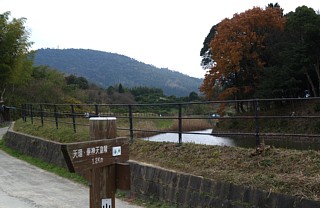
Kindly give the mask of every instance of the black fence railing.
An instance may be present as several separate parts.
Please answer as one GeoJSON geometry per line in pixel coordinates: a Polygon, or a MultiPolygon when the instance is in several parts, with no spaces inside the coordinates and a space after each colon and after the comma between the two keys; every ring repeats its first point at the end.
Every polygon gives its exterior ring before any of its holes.
{"type": "Polygon", "coordinates": [[[163,133],[176,133],[180,145],[183,141],[183,134],[205,134],[219,136],[240,137],[255,137],[256,146],[260,144],[262,139],[271,137],[290,138],[296,137],[310,139],[317,142],[320,142],[320,98],[283,98],[279,99],[259,99],[216,101],[184,103],[139,104],[60,104],[34,103],[24,104],[18,109],[24,122],[28,120],[33,124],[35,119],[40,120],[42,127],[47,122],[54,122],[57,129],[63,123],[70,125],[75,133],[80,126],[89,126],[89,117],[106,117],[111,116],[126,120],[128,124],[127,127],[118,127],[118,130],[124,131],[128,131],[131,141],[133,141],[135,132],[147,132],[156,134],[163,133]],[[173,120],[176,124],[175,129],[169,128],[163,130],[156,128],[154,129],[139,127],[135,124],[137,120],[173,120]],[[213,130],[212,133],[207,133],[191,132],[186,126],[191,124],[196,120],[205,120],[213,130]],[[294,122],[296,127],[301,123],[299,128],[291,128],[289,122],[294,122]],[[67,122],[65,118],[69,119],[67,122]]]}

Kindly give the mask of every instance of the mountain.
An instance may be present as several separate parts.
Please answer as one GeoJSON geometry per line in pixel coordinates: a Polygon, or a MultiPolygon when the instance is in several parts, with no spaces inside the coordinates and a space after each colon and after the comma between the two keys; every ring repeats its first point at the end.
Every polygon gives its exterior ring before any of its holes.
{"type": "Polygon", "coordinates": [[[140,62],[136,60],[126,56],[113,53],[86,49],[37,49],[35,56],[35,66],[46,65],[68,74],[85,77],[89,81],[105,88],[121,83],[124,86],[130,88],[137,86],[141,86],[161,88],[166,95],[187,96],[193,91],[199,93],[199,88],[202,82],[202,79],[195,78],[164,68],[158,68],[154,66],[140,62]]]}

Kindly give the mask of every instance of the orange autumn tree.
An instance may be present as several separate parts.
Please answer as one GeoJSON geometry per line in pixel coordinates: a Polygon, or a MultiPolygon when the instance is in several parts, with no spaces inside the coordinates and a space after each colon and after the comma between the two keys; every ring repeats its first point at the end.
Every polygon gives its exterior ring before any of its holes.
{"type": "Polygon", "coordinates": [[[204,81],[200,89],[209,99],[242,99],[247,98],[253,95],[255,88],[261,77],[261,73],[263,69],[268,63],[268,56],[265,50],[272,46],[274,34],[283,30],[285,22],[281,7],[267,7],[263,9],[255,7],[240,14],[236,14],[230,19],[225,19],[218,24],[216,29],[216,33],[210,43],[210,47],[212,55],[213,65],[211,69],[206,73],[204,81]]]}

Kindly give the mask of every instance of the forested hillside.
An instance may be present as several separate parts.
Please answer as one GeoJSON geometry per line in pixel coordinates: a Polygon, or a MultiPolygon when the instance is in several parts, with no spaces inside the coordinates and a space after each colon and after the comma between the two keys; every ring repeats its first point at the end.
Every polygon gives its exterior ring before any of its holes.
{"type": "Polygon", "coordinates": [[[104,88],[119,84],[130,88],[138,86],[143,86],[161,88],[166,95],[185,96],[189,95],[193,91],[198,93],[202,80],[197,78],[190,77],[181,73],[162,68],[158,68],[154,66],[143,63],[123,55],[93,50],[77,49],[39,49],[36,53],[34,62],[35,66],[44,65],[50,66],[67,74],[72,74],[78,76],[83,76],[91,82],[99,85],[104,88]]]}

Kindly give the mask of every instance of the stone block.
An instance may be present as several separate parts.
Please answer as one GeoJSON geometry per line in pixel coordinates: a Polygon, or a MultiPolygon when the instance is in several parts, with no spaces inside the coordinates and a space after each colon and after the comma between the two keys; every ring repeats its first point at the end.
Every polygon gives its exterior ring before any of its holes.
{"type": "Polygon", "coordinates": [[[144,192],[144,186],[142,186],[146,183],[145,182],[142,178],[136,178],[131,185],[131,190],[134,190],[132,191],[140,193],[144,192]]]}
{"type": "Polygon", "coordinates": [[[150,195],[148,192],[149,187],[149,183],[153,183],[152,182],[144,180],[142,180],[142,182],[141,186],[142,184],[140,192],[146,195],[147,195],[151,196],[150,195]]]}
{"type": "Polygon", "coordinates": [[[297,207],[304,208],[319,208],[320,206],[320,201],[313,201],[305,199],[301,199],[301,202],[300,200],[297,207]]]}
{"type": "Polygon", "coordinates": [[[247,185],[244,189],[243,202],[248,203],[252,202],[253,195],[252,192],[253,188],[248,186],[247,185]]]}
{"type": "Polygon", "coordinates": [[[138,174],[139,175],[144,179],[145,179],[146,171],[146,166],[144,165],[142,165],[139,167],[138,174]]]}
{"type": "Polygon", "coordinates": [[[212,190],[212,186],[214,186],[211,184],[215,183],[211,180],[203,178],[201,184],[201,186],[200,191],[206,194],[211,194],[212,190]]]}
{"type": "Polygon", "coordinates": [[[221,182],[217,181],[212,181],[211,186],[212,186],[211,189],[212,196],[216,198],[219,197],[220,193],[221,186],[221,182]]]}
{"type": "Polygon", "coordinates": [[[267,199],[267,192],[256,189],[254,189],[253,204],[259,207],[264,207],[266,203],[267,199]]]}
{"type": "Polygon", "coordinates": [[[170,186],[175,188],[178,187],[179,179],[179,175],[181,175],[176,172],[169,171],[168,173],[167,171],[166,180],[166,184],[170,186]]]}
{"type": "Polygon", "coordinates": [[[190,205],[190,207],[198,207],[201,203],[202,205],[202,203],[201,199],[202,201],[201,193],[198,191],[193,191],[188,193],[191,193],[188,195],[189,199],[188,201],[188,205],[190,205]]]}
{"type": "Polygon", "coordinates": [[[148,181],[148,185],[147,192],[145,192],[149,195],[151,195],[158,196],[160,193],[160,185],[154,182],[150,181],[148,181]]]}
{"type": "Polygon", "coordinates": [[[222,200],[218,198],[214,197],[212,198],[211,198],[208,208],[217,208],[215,207],[219,208],[217,207],[221,208],[219,207],[225,207],[222,205],[224,205],[222,200]]]}
{"type": "Polygon", "coordinates": [[[228,199],[230,187],[230,183],[226,182],[221,182],[220,185],[220,190],[219,195],[218,195],[220,199],[228,199]]]}
{"type": "Polygon", "coordinates": [[[187,198],[186,197],[188,193],[188,190],[186,189],[179,189],[176,193],[176,202],[178,205],[182,205],[185,204],[187,198]]]}
{"type": "Polygon", "coordinates": [[[177,203],[177,189],[172,187],[168,186],[166,189],[165,195],[166,201],[170,202],[172,204],[177,203]]]}
{"type": "Polygon", "coordinates": [[[160,168],[158,170],[158,181],[159,183],[164,185],[168,185],[166,178],[168,173],[170,173],[170,172],[164,169],[160,168]]]}
{"type": "Polygon", "coordinates": [[[192,191],[196,191],[200,192],[201,183],[203,178],[198,176],[190,176],[189,183],[189,187],[192,191]]]}
{"type": "Polygon", "coordinates": [[[201,207],[206,208],[204,207],[209,207],[211,199],[212,199],[209,195],[205,195],[202,193],[200,193],[199,198],[199,202],[198,206],[201,207]]]}
{"type": "Polygon", "coordinates": [[[158,192],[159,201],[166,201],[166,197],[167,193],[166,195],[167,189],[167,187],[162,185],[158,183],[156,183],[160,186],[158,187],[159,189],[159,194],[158,192]]]}
{"type": "Polygon", "coordinates": [[[156,179],[155,174],[155,168],[154,168],[150,166],[146,166],[145,169],[145,180],[150,181],[154,180],[156,179]]]}
{"type": "Polygon", "coordinates": [[[141,166],[136,163],[129,160],[130,167],[131,173],[131,177],[136,177],[138,171],[137,171],[139,168],[141,166]]]}
{"type": "Polygon", "coordinates": [[[267,195],[266,204],[265,206],[270,207],[276,207],[278,198],[278,196],[277,198],[278,194],[272,193],[271,193],[267,195]]]}
{"type": "Polygon", "coordinates": [[[233,201],[241,201],[243,200],[244,186],[237,185],[233,184],[230,184],[229,189],[229,193],[227,199],[233,201]]]}
{"type": "Polygon", "coordinates": [[[179,189],[186,189],[188,188],[190,175],[184,174],[179,174],[178,176],[179,180],[178,184],[179,189]]]}
{"type": "Polygon", "coordinates": [[[278,198],[276,207],[298,207],[296,206],[295,205],[295,198],[291,196],[285,195],[277,195],[277,199],[278,198]]]}

